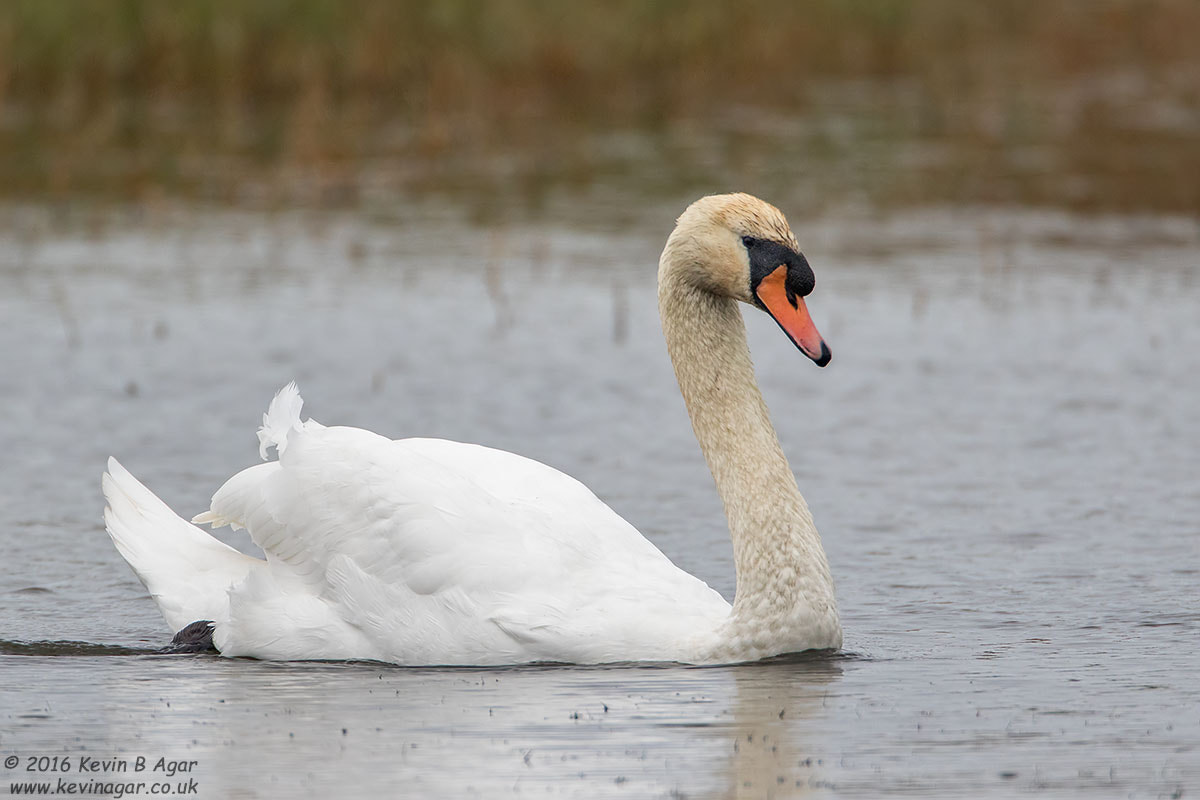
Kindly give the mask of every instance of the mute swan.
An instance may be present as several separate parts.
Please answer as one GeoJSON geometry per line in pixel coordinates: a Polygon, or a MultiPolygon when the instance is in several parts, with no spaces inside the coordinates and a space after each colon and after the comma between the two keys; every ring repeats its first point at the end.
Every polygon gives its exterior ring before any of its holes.
{"type": "Polygon", "coordinates": [[[365,430],[300,421],[302,399],[292,383],[274,397],[259,433],[261,457],[274,445],[279,460],[251,467],[230,478],[194,522],[245,527],[267,560],[242,555],[176,515],[112,458],[103,477],[106,527],[116,546],[149,591],[179,641],[215,646],[223,655],[285,660],[364,659],[407,665],[495,665],[534,662],[602,663],[623,661],[740,662],[809,649],[838,649],[842,638],[829,568],[813,521],[779,444],[755,380],[738,301],[766,310],[804,354],[823,367],[831,358],[801,299],[813,289],[814,277],[781,211],[750,195],[734,194],[701,198],[681,214],[658,263],[659,307],[667,346],[693,427],[726,509],[738,579],[733,606],[703,582],[683,571],[578,481],[535,460],[480,446],[433,439],[390,440],[365,430]]]}

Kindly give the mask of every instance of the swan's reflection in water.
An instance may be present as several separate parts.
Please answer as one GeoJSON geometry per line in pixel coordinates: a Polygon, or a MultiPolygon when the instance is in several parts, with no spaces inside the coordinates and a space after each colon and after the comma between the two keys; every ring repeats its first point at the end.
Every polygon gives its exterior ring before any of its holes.
{"type": "MultiPolygon", "coordinates": [[[[55,696],[52,707],[6,731],[6,741],[23,752],[84,753],[98,758],[196,760],[194,776],[203,796],[388,796],[402,789],[409,796],[451,797],[523,794],[583,796],[798,797],[821,785],[824,766],[816,755],[824,697],[842,673],[837,659],[804,656],[772,663],[720,668],[660,667],[465,669],[404,669],[368,664],[277,664],[216,658],[142,657],[56,658],[53,669],[27,687],[26,697],[55,696]]],[[[148,771],[136,780],[177,780],[148,771]]]]}
{"type": "Polygon", "coordinates": [[[817,724],[829,686],[841,677],[841,669],[835,657],[820,654],[787,657],[766,663],[745,665],[727,669],[734,686],[731,706],[735,739],[724,796],[753,798],[802,796],[822,785],[823,759],[815,750],[821,725],[817,724]]]}

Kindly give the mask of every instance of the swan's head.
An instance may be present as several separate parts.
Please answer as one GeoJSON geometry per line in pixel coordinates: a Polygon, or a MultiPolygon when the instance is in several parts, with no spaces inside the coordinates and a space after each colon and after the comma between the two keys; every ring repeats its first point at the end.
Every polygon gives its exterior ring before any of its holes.
{"type": "Polygon", "coordinates": [[[701,290],[741,301],[764,310],[775,320],[796,346],[820,367],[830,362],[831,354],[809,315],[803,299],[814,289],[814,276],[783,214],[775,207],[748,194],[736,193],[703,197],[685,210],[668,240],[660,265],[660,279],[682,280],[701,290]]]}

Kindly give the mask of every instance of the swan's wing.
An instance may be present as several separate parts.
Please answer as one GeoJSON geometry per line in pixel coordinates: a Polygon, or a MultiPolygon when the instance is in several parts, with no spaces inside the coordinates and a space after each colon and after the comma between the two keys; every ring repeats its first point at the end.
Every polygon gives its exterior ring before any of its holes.
{"type": "Polygon", "coordinates": [[[211,510],[196,520],[242,525],[271,559],[286,565],[302,580],[320,585],[334,555],[349,555],[383,580],[411,582],[421,593],[429,593],[482,569],[493,587],[519,583],[530,569],[543,569],[552,558],[565,570],[599,560],[626,559],[645,569],[671,564],[666,557],[577,480],[531,459],[479,446],[432,440],[391,440],[360,429],[340,427],[295,432],[281,461],[254,466],[233,477],[214,496],[211,510]],[[509,566],[508,577],[499,573],[499,565],[509,566]]]}
{"type": "Polygon", "coordinates": [[[267,555],[281,581],[323,596],[388,646],[390,660],[417,662],[392,648],[468,647],[500,656],[508,649],[550,648],[540,657],[569,657],[554,649],[568,641],[585,642],[607,626],[651,630],[646,636],[661,636],[655,625],[630,625],[630,620],[651,617],[673,627],[686,626],[693,615],[723,615],[729,606],[702,582],[678,569],[657,549],[578,481],[539,462],[480,446],[425,439],[393,441],[355,428],[325,428],[307,425],[291,433],[281,461],[244,470],[218,491],[206,520],[242,524],[267,555]]]}

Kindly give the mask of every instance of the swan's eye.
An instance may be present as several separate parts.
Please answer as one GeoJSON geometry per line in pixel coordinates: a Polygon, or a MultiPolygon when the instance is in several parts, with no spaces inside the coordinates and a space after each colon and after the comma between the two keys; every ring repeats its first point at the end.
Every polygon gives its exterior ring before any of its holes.
{"type": "Polygon", "coordinates": [[[757,241],[754,237],[748,236],[743,236],[741,240],[744,246],[748,249],[752,248],[757,241]]]}

